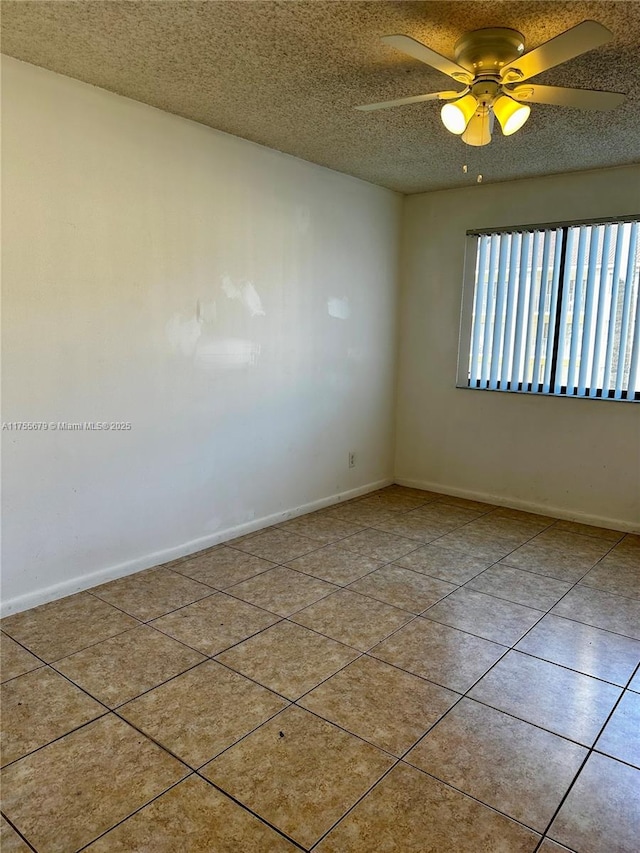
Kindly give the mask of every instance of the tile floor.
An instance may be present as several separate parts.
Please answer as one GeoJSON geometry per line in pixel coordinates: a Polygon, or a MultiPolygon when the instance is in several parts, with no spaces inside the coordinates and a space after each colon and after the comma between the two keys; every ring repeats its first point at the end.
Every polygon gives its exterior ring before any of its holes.
{"type": "Polygon", "coordinates": [[[377,492],[2,620],[2,632],[2,851],[122,853],[264,853],[300,850],[341,853],[639,853],[640,838],[640,537],[392,485],[377,492]]]}

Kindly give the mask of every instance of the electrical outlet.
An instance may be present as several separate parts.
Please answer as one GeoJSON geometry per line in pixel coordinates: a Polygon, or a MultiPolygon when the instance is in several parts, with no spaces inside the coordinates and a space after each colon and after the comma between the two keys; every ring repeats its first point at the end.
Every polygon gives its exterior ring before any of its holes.
{"type": "Polygon", "coordinates": [[[356,464],[356,457],[355,452],[349,452],[348,457],[348,464],[349,468],[354,468],[356,464]]]}

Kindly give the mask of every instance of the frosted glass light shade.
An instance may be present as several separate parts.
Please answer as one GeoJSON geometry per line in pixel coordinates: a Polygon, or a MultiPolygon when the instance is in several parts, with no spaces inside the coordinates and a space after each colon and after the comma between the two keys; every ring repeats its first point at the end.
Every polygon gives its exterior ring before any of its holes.
{"type": "Polygon", "coordinates": [[[491,139],[491,124],[490,115],[488,110],[483,110],[475,113],[470,120],[462,136],[462,140],[467,144],[474,146],[482,146],[490,143],[491,139]]]}
{"type": "Polygon", "coordinates": [[[477,107],[477,101],[473,95],[469,94],[457,100],[446,104],[441,108],[441,116],[444,126],[452,133],[458,135],[462,134],[466,128],[477,107]]]}
{"type": "Polygon", "coordinates": [[[501,95],[495,102],[493,106],[493,110],[501,126],[503,134],[506,136],[513,134],[522,127],[529,117],[530,113],[530,106],[522,104],[505,95],[501,95]]]}

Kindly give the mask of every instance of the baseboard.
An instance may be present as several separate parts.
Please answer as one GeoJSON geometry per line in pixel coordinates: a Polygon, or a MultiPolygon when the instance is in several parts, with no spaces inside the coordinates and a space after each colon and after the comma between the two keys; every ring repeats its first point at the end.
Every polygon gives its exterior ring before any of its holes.
{"type": "Polygon", "coordinates": [[[0,616],[2,617],[34,607],[90,588],[105,582],[119,578],[181,558],[221,543],[256,531],[270,526],[371,492],[393,483],[393,478],[387,478],[336,494],[284,511],[279,512],[257,519],[160,551],[61,582],[51,586],[0,602],[0,616]]]}
{"type": "Polygon", "coordinates": [[[453,487],[440,483],[397,477],[395,483],[408,487],[421,489],[511,508],[571,521],[633,533],[640,532],[640,527],[631,522],[603,516],[592,515],[555,506],[477,491],[453,487]]]}

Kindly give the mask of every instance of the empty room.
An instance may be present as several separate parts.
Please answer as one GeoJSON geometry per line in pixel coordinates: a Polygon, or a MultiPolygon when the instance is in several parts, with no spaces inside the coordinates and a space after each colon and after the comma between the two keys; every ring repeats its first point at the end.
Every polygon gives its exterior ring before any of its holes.
{"type": "Polygon", "coordinates": [[[0,576],[0,849],[8,853],[639,853],[640,837],[640,2],[261,0],[1,0],[2,328],[2,564],[0,576]]]}

